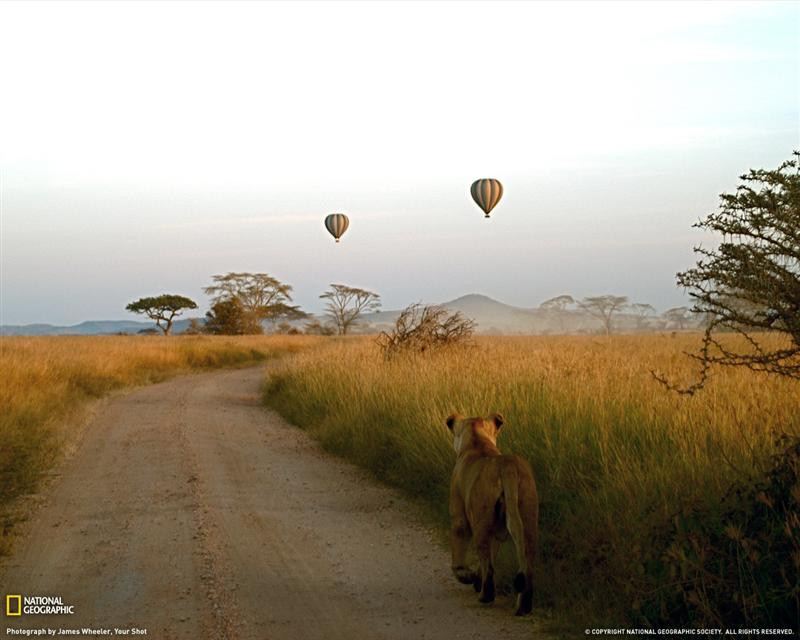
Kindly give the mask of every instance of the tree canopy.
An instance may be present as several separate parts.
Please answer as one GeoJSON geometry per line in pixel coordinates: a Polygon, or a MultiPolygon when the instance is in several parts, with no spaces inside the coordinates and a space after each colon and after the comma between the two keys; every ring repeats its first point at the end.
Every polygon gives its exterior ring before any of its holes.
{"type": "MultiPolygon", "coordinates": [[[[261,320],[275,321],[282,319],[299,319],[307,316],[298,306],[291,305],[292,297],[292,287],[265,273],[230,272],[226,274],[212,276],[213,284],[204,288],[204,292],[212,297],[212,304],[224,301],[238,300],[241,308],[235,311],[243,316],[239,325],[245,329],[246,333],[262,333],[261,320]]],[[[226,311],[233,311],[232,307],[226,311]]]]}
{"type": "Polygon", "coordinates": [[[636,326],[639,330],[646,326],[648,316],[655,314],[656,310],[650,303],[634,303],[629,305],[628,310],[634,315],[636,322],[636,326]]]}
{"type": "Polygon", "coordinates": [[[560,295],[550,299],[546,300],[540,304],[540,308],[546,310],[553,310],[562,312],[575,303],[574,299],[571,295],[566,294],[560,295]]]}
{"type": "MultiPolygon", "coordinates": [[[[700,381],[687,388],[676,390],[691,394],[703,386],[712,365],[739,366],[800,380],[800,152],[795,151],[792,158],[773,170],[754,169],[743,175],[735,192],[720,195],[720,208],[693,226],[718,234],[721,240],[716,248],[695,247],[694,251],[699,257],[695,266],[676,275],[678,283],[686,289],[694,302],[691,312],[705,315],[708,320],[701,351],[694,356],[702,365],[700,381]],[[745,338],[742,347],[719,338],[722,331],[737,333],[745,338]],[[767,332],[783,334],[787,339],[777,347],[774,340],[768,343],[762,338],[767,332]]],[[[674,389],[662,376],[655,377],[674,389]]]]}
{"type": "Polygon", "coordinates": [[[213,303],[211,308],[206,314],[205,331],[212,334],[237,335],[260,334],[263,330],[258,319],[246,313],[239,299],[234,297],[232,298],[219,300],[213,303]]]}
{"type": "Polygon", "coordinates": [[[143,314],[155,321],[158,327],[163,331],[164,335],[170,335],[174,319],[181,314],[183,309],[197,309],[197,303],[187,297],[174,294],[163,294],[158,296],[141,298],[127,305],[126,310],[139,314],[143,314]]]}
{"type": "Polygon", "coordinates": [[[380,296],[374,292],[341,284],[331,284],[329,290],[319,296],[327,301],[326,306],[327,313],[337,328],[339,334],[344,335],[349,332],[364,313],[376,311],[380,308],[380,296]]]}
{"type": "Polygon", "coordinates": [[[610,334],[612,330],[612,322],[614,314],[620,312],[626,308],[628,303],[628,298],[625,296],[607,295],[587,297],[577,303],[581,309],[589,315],[600,320],[603,324],[606,334],[610,334]]]}

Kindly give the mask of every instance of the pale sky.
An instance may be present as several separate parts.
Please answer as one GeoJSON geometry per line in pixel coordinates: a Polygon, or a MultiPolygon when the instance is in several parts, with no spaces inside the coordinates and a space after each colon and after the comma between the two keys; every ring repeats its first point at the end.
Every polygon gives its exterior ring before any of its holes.
{"type": "Polygon", "coordinates": [[[321,309],[318,295],[333,281],[379,291],[387,309],[417,301],[443,301],[476,291],[518,306],[534,306],[553,295],[621,294],[664,310],[687,299],[675,285],[675,272],[693,265],[691,246],[705,239],[691,224],[715,208],[719,193],[735,189],[738,176],[751,167],[774,168],[800,146],[800,3],[422,3],[192,3],[0,2],[0,179],[2,322],[71,324],[90,319],[135,319],[123,307],[137,297],[166,293],[186,294],[208,308],[201,290],[215,273],[263,270],[295,286],[295,302],[312,312],[321,309]],[[488,221],[469,198],[469,185],[481,176],[501,179],[506,193],[488,221]],[[351,227],[337,246],[322,225],[329,212],[346,212],[351,227]]]}

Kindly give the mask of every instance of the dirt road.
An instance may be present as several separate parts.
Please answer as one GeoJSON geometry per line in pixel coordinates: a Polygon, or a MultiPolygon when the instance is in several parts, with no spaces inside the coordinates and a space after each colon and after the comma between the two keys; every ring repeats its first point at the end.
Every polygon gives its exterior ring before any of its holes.
{"type": "Polygon", "coordinates": [[[375,483],[359,470],[322,452],[306,435],[260,405],[259,390],[262,367],[190,376],[139,389],[106,402],[91,421],[79,446],[45,494],[45,502],[26,527],[28,531],[0,572],[0,593],[61,597],[64,605],[74,605],[74,615],[3,617],[2,634],[9,628],[68,628],[147,629],[147,637],[163,639],[205,638],[291,640],[446,638],[533,638],[533,622],[513,618],[510,600],[501,597],[490,608],[478,604],[471,589],[460,586],[449,575],[449,557],[415,520],[413,508],[396,493],[375,483]]]}

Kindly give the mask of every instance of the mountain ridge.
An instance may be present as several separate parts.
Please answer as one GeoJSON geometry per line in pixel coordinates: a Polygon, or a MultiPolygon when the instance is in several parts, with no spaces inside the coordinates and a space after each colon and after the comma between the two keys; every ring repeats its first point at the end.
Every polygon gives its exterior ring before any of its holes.
{"type": "MultiPolygon", "coordinates": [[[[113,335],[121,333],[133,334],[152,329],[161,332],[155,323],[145,321],[127,320],[87,320],[73,325],[55,325],[47,323],[34,323],[22,325],[0,325],[0,335],[7,336],[70,335],[113,335]]],[[[176,333],[180,333],[188,328],[191,318],[176,320],[173,326],[176,333]]]]}

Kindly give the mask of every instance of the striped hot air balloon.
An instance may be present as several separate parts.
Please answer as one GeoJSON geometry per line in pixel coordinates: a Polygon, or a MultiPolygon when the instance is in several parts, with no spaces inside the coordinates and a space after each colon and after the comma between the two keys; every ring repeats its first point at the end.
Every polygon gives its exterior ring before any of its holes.
{"type": "Polygon", "coordinates": [[[485,217],[490,218],[489,214],[500,200],[503,194],[503,187],[499,180],[495,179],[478,179],[471,186],[471,195],[474,200],[485,213],[485,217]]]}
{"type": "Polygon", "coordinates": [[[325,218],[325,226],[328,231],[335,239],[338,244],[340,238],[345,232],[349,225],[349,219],[345,214],[339,213],[332,213],[325,218]]]}

